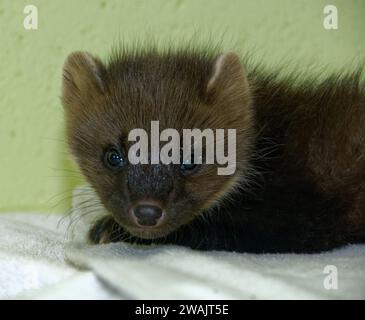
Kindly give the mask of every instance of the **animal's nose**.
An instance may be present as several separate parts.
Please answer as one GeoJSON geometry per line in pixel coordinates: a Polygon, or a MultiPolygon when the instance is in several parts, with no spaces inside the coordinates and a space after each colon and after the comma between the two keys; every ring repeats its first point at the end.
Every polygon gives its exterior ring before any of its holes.
{"type": "Polygon", "coordinates": [[[132,214],[134,215],[135,219],[134,219],[139,226],[144,227],[153,227],[158,225],[163,219],[163,210],[158,206],[150,204],[140,204],[132,208],[132,214]]]}

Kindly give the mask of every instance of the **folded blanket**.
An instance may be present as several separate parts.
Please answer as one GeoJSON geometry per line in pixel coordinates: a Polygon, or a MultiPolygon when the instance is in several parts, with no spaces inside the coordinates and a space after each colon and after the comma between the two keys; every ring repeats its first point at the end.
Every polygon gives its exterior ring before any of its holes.
{"type": "Polygon", "coordinates": [[[64,232],[56,229],[60,216],[49,216],[38,214],[26,213],[28,214],[0,214],[0,298],[9,298],[28,290],[40,288],[61,282],[63,280],[74,275],[77,271],[65,263],[63,246],[64,240],[64,232]]]}
{"type": "Polygon", "coordinates": [[[97,218],[106,213],[97,205],[93,211],[84,203],[96,203],[97,197],[88,189],[79,189],[75,191],[73,215],[59,222],[60,216],[47,216],[40,214],[9,214],[0,215],[0,298],[24,298],[113,299],[117,298],[156,299],[345,299],[365,299],[365,245],[354,245],[321,254],[245,254],[229,252],[199,252],[187,248],[174,246],[138,246],[121,243],[93,246],[86,244],[85,237],[91,223],[97,218]]]}

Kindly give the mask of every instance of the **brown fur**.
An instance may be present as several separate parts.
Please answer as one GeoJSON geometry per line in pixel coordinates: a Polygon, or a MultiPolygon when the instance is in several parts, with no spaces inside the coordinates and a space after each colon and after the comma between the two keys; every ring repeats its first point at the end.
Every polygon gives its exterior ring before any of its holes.
{"type": "Polygon", "coordinates": [[[235,54],[220,55],[215,52],[194,49],[161,51],[150,49],[137,51],[120,51],[106,64],[86,53],[72,53],[65,62],[62,101],[64,106],[69,146],[83,173],[98,194],[103,204],[113,214],[95,225],[90,234],[92,242],[120,241],[127,238],[137,242],[177,243],[200,249],[219,249],[243,251],[319,251],[352,242],[365,242],[365,95],[360,88],[359,75],[333,76],[316,85],[307,81],[294,85],[290,78],[281,80],[256,68],[246,72],[235,54]],[[184,128],[235,128],[237,132],[237,170],[233,176],[217,176],[215,165],[206,165],[189,174],[182,174],[177,166],[149,165],[129,165],[118,173],[108,171],[102,160],[107,146],[117,146],[122,149],[128,149],[127,134],[133,128],[144,128],[149,133],[151,120],[160,120],[160,129],[174,128],[180,131],[184,128]],[[134,225],[127,213],[130,206],[139,199],[152,199],[161,203],[168,215],[165,223],[155,230],[142,230],[134,225]],[[218,61],[223,63],[217,73],[218,61]],[[201,217],[208,221],[202,224],[201,217]]]}

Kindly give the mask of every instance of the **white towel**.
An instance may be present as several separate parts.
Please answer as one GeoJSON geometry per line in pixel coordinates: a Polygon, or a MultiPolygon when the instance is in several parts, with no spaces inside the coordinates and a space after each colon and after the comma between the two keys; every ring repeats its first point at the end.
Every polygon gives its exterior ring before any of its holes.
{"type": "Polygon", "coordinates": [[[75,274],[77,271],[65,263],[63,246],[64,234],[61,230],[57,230],[57,223],[61,217],[57,216],[48,216],[44,214],[13,214],[0,214],[0,298],[9,298],[28,290],[40,288],[57,283],[75,274]]]}
{"type": "Polygon", "coordinates": [[[365,299],[365,245],[354,245],[321,254],[245,254],[229,252],[199,252],[187,248],[174,246],[135,246],[121,243],[93,246],[86,244],[85,236],[93,221],[105,213],[102,209],[94,211],[90,214],[83,210],[84,204],[97,201],[96,195],[85,189],[75,190],[74,213],[70,220],[64,219],[62,225],[56,227],[60,217],[30,214],[14,215],[0,215],[0,297],[40,298],[97,299],[131,298],[138,299],[339,299],[365,299]],[[76,221],[70,229],[70,237],[66,241],[67,227],[71,220],[76,221]],[[331,274],[324,273],[326,266],[330,266],[331,274]],[[325,286],[331,276],[330,288],[325,286]],[[335,283],[336,277],[334,271],[337,271],[337,290],[335,283]]]}

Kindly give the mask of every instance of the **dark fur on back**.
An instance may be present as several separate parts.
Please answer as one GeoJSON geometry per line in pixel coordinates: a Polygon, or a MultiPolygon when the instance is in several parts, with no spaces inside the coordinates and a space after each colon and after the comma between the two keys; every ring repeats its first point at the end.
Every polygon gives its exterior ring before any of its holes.
{"type": "Polygon", "coordinates": [[[82,171],[112,215],[97,222],[89,234],[93,243],[127,240],[139,243],[173,243],[204,249],[263,252],[314,252],[329,249],[349,243],[365,242],[365,92],[361,87],[360,72],[347,75],[335,75],[316,81],[277,77],[276,73],[247,65],[248,72],[241,71],[233,55],[226,65],[228,71],[218,78],[217,85],[207,90],[218,54],[216,50],[189,49],[162,51],[151,49],[117,51],[106,65],[94,58],[92,66],[83,55],[71,57],[65,66],[63,100],[65,107],[69,145],[82,171]],[[145,128],[148,132],[150,120],[160,120],[160,128],[237,128],[237,172],[233,177],[217,176],[214,168],[204,168],[195,174],[184,176],[173,166],[165,167],[131,168],[117,175],[108,173],[100,160],[109,145],[127,145],[126,136],[132,128],[145,128]],[[168,209],[170,219],[160,236],[141,234],[134,230],[122,211],[128,204],[146,195],[159,201],[168,209]]]}

